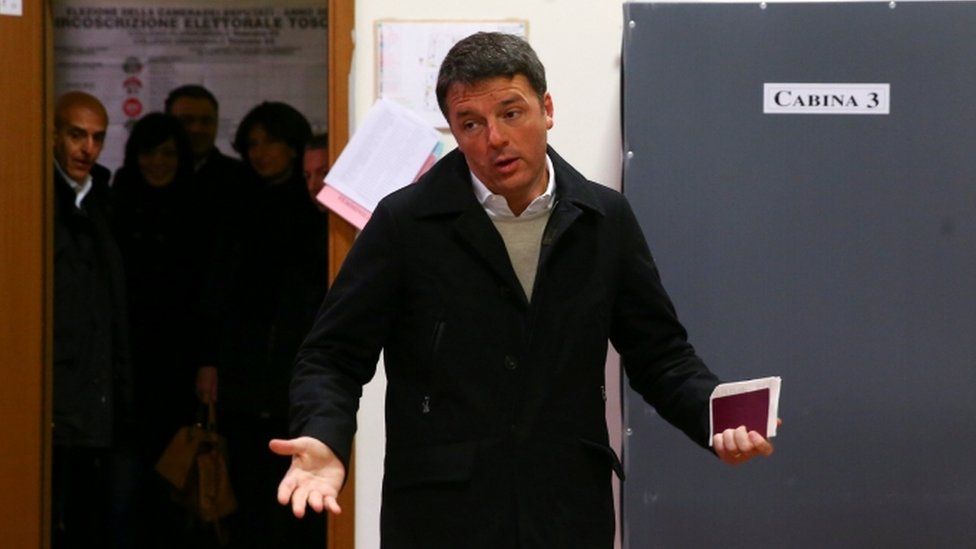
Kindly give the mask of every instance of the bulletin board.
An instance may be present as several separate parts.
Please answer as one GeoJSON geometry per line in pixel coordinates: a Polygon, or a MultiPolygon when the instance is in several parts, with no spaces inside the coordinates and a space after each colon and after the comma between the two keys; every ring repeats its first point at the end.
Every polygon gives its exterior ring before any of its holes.
{"type": "Polygon", "coordinates": [[[528,39],[528,22],[524,20],[478,21],[421,21],[381,20],[376,23],[375,31],[376,43],[377,97],[394,101],[413,111],[435,128],[446,129],[447,123],[438,107],[435,90],[439,67],[451,47],[460,40],[477,32],[500,32],[528,39]]]}

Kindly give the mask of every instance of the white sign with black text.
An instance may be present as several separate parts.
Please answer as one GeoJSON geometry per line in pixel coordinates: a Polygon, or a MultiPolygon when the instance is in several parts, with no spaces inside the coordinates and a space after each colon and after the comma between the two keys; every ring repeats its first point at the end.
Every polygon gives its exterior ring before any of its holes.
{"type": "Polygon", "coordinates": [[[846,115],[853,114],[876,115],[887,115],[890,111],[890,84],[871,83],[847,84],[833,83],[764,83],[764,114],[823,114],[846,115]]]}

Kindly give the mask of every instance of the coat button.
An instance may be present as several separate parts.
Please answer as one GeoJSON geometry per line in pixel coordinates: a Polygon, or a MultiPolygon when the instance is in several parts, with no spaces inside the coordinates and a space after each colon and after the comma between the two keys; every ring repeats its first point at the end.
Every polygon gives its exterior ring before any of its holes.
{"type": "Polygon", "coordinates": [[[513,356],[507,355],[504,360],[504,364],[506,369],[513,371],[517,369],[518,365],[517,361],[513,356]]]}

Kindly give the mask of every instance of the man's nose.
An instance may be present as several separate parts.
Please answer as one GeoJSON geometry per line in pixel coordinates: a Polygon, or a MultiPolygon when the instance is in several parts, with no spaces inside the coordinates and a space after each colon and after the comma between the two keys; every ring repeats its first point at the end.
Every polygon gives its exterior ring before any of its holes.
{"type": "Polygon", "coordinates": [[[488,121],[488,139],[489,145],[495,148],[499,148],[507,144],[507,135],[501,125],[494,121],[488,121]]]}
{"type": "Polygon", "coordinates": [[[97,145],[96,141],[94,137],[89,137],[84,140],[82,147],[82,152],[88,156],[93,156],[97,149],[97,145]]]}

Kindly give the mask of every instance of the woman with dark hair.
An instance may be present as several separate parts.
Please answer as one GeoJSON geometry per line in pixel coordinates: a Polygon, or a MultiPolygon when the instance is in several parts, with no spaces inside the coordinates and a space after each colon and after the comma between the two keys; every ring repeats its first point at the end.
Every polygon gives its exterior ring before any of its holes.
{"type": "Polygon", "coordinates": [[[136,396],[138,430],[141,434],[140,450],[146,453],[148,459],[158,458],[168,440],[192,411],[194,349],[188,344],[193,306],[200,274],[198,254],[194,250],[194,222],[197,217],[189,197],[188,180],[192,173],[192,154],[182,127],[175,117],[159,113],[149,113],[135,124],[126,143],[124,164],[116,173],[113,184],[113,226],[123,258],[127,282],[136,396]]]}
{"type": "Polygon", "coordinates": [[[327,218],[310,201],[303,175],[302,161],[305,144],[311,136],[311,127],[303,115],[285,103],[265,102],[252,109],[239,124],[233,145],[240,154],[252,181],[235,222],[224,231],[218,250],[212,295],[217,299],[215,350],[212,359],[218,373],[220,428],[228,438],[231,480],[240,506],[229,522],[232,547],[324,547],[325,522],[321,514],[298,521],[275,500],[278,482],[290,463],[268,451],[268,440],[288,434],[288,391],[291,369],[297,350],[311,326],[327,286],[327,218]]]}
{"type": "Polygon", "coordinates": [[[310,124],[302,114],[288,104],[277,102],[264,102],[251,110],[241,122],[236,132],[233,147],[241,156],[246,166],[255,176],[269,184],[285,183],[296,174],[302,175],[302,155],[306,144],[312,135],[310,124]]]}
{"type": "Polygon", "coordinates": [[[182,512],[170,500],[162,480],[153,472],[154,464],[177,429],[195,419],[193,391],[197,352],[193,340],[196,302],[202,274],[196,220],[198,216],[189,193],[189,179],[192,174],[192,154],[182,126],[175,117],[151,112],[136,122],[126,143],[124,165],[116,174],[112,187],[113,227],[125,267],[135,395],[135,452],[138,462],[137,486],[140,492],[136,529],[139,546],[154,547],[172,546],[182,523],[182,512]]]}
{"type": "Polygon", "coordinates": [[[165,187],[174,182],[183,182],[192,174],[193,166],[192,152],[188,140],[177,118],[162,113],[154,112],[146,115],[134,125],[125,146],[124,166],[117,172],[113,187],[118,188],[119,183],[139,187],[138,179],[150,187],[157,188],[165,187]]]}

